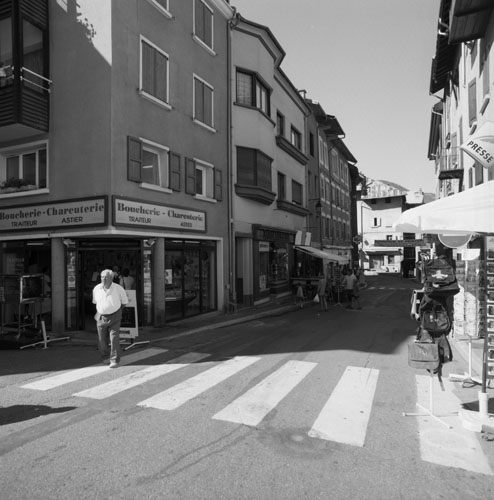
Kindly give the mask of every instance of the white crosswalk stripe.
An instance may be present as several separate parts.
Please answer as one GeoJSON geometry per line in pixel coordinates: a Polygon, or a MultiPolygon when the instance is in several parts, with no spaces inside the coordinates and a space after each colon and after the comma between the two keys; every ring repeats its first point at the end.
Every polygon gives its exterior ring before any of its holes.
{"type": "Polygon", "coordinates": [[[241,370],[260,360],[260,358],[254,357],[240,356],[227,360],[173,387],[139,403],[138,406],[155,408],[165,410],[174,410],[196,396],[220,383],[241,370]]]}
{"type": "Polygon", "coordinates": [[[357,446],[363,446],[366,434],[379,373],[376,369],[353,367],[347,367],[323,409],[309,432],[309,436],[357,446]]]}
{"type": "Polygon", "coordinates": [[[224,409],[213,416],[214,419],[223,420],[248,425],[254,426],[258,425],[267,414],[314,368],[317,364],[303,361],[289,361],[283,366],[229,405],[224,409]]]}
{"type": "MultiPolygon", "coordinates": [[[[164,349],[151,348],[125,355],[122,359],[122,365],[136,364],[132,373],[109,370],[108,366],[98,365],[67,371],[26,384],[21,388],[45,391],[107,372],[113,379],[97,385],[75,392],[72,396],[100,400],[106,399],[181,369],[184,374],[183,381],[140,402],[135,398],[134,404],[140,407],[164,410],[174,410],[264,358],[249,356],[239,356],[223,361],[212,361],[205,363],[203,371],[191,377],[187,376],[186,368],[210,356],[206,353],[190,352],[160,364],[143,366],[137,362],[168,352],[164,349]]],[[[348,366],[344,372],[321,410],[313,407],[313,412],[306,423],[309,437],[355,446],[364,447],[380,370],[362,367],[348,366]]],[[[405,414],[417,419],[421,460],[487,475],[494,474],[474,432],[464,429],[456,413],[461,406],[461,402],[454,393],[454,383],[445,380],[445,391],[436,390],[434,394],[434,407],[438,412],[438,417],[451,425],[450,430],[429,415],[405,414]]],[[[294,360],[289,360],[266,376],[258,383],[243,393],[209,418],[216,420],[257,427],[305,378],[310,382],[311,373],[318,363],[294,360]]],[[[417,403],[424,409],[430,406],[430,377],[416,375],[417,403]]]]}
{"type": "Polygon", "coordinates": [[[137,386],[166,374],[174,371],[205,358],[209,356],[209,354],[191,352],[178,357],[164,364],[151,366],[108,382],[74,394],[76,396],[97,399],[103,399],[137,386]]]}
{"type": "MultiPolygon", "coordinates": [[[[96,375],[109,370],[108,365],[95,365],[74,370],[66,371],[56,375],[52,376],[21,386],[23,388],[44,391],[51,389],[73,382],[96,375]]],[[[156,355],[165,353],[167,350],[155,348],[151,348],[143,351],[139,351],[122,357],[121,362],[122,365],[130,364],[156,355]]]]}

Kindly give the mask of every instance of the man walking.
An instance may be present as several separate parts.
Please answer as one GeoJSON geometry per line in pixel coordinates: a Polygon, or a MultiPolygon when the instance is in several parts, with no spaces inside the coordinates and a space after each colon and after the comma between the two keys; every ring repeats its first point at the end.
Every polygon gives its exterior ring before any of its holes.
{"type": "Polygon", "coordinates": [[[361,309],[360,303],[358,299],[358,285],[358,281],[352,269],[349,269],[346,274],[343,281],[347,297],[348,305],[345,307],[348,309],[353,309],[353,302],[355,298],[357,300],[358,309],[361,309]]]}
{"type": "Polygon", "coordinates": [[[119,366],[121,353],[119,336],[122,314],[122,310],[128,302],[128,298],[124,289],[118,284],[113,282],[113,271],[110,269],[106,269],[101,272],[101,283],[95,286],[93,290],[93,302],[96,306],[97,311],[95,316],[98,334],[98,347],[104,363],[108,358],[110,362],[110,368],[115,368],[119,366]],[[110,342],[110,352],[108,352],[108,342],[110,342]]]}

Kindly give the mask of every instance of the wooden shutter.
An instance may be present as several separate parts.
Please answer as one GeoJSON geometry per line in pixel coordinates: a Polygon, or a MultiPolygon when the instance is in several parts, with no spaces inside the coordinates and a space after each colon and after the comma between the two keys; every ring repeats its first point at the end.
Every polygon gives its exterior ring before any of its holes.
{"type": "Polygon", "coordinates": [[[214,198],[220,202],[223,198],[222,193],[223,195],[222,176],[222,171],[215,169],[214,170],[214,198]]]}
{"type": "Polygon", "coordinates": [[[128,154],[128,180],[137,182],[141,182],[141,172],[143,152],[142,149],[142,144],[140,140],[136,138],[128,136],[127,138],[128,154]]]}
{"type": "Polygon", "coordinates": [[[170,170],[169,172],[170,178],[170,182],[169,186],[171,190],[177,191],[181,190],[181,156],[175,153],[171,152],[169,154],[169,166],[170,170]]]}
{"type": "Polygon", "coordinates": [[[196,168],[195,161],[189,158],[186,158],[186,162],[185,185],[185,192],[188,194],[196,194],[196,168]]]}

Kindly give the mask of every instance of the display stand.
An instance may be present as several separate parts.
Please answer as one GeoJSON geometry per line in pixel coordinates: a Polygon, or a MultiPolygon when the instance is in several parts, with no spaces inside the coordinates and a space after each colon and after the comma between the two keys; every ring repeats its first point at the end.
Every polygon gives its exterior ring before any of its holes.
{"type": "Polygon", "coordinates": [[[482,380],[473,376],[472,373],[472,339],[473,338],[469,337],[468,342],[469,346],[468,357],[468,372],[465,372],[464,375],[458,374],[449,374],[449,379],[454,382],[462,382],[462,387],[465,387],[466,384],[475,385],[475,384],[482,385],[482,380]]]}
{"type": "Polygon", "coordinates": [[[24,349],[30,347],[35,347],[42,344],[44,345],[43,349],[46,349],[48,347],[48,343],[56,341],[67,340],[68,340],[72,339],[68,336],[51,339],[47,336],[46,331],[45,322],[42,320],[40,323],[43,337],[43,341],[34,342],[34,343],[21,346],[20,349],[24,349]]]}
{"type": "MultiPolygon", "coordinates": [[[[403,412],[402,416],[429,416],[433,418],[440,423],[450,429],[453,427],[442,420],[436,415],[434,414],[433,395],[433,382],[434,374],[430,372],[430,377],[429,400],[429,407],[428,409],[418,403],[415,404],[424,412],[422,413],[409,413],[403,412]]],[[[458,414],[456,413],[452,413],[451,416],[458,414]]]]}

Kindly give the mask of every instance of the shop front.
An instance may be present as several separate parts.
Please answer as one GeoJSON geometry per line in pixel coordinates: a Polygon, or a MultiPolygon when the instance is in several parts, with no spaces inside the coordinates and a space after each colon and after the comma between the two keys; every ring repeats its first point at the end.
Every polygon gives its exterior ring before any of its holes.
{"type": "Polygon", "coordinates": [[[259,301],[268,298],[271,294],[278,295],[290,293],[290,275],[289,271],[293,265],[293,247],[295,240],[295,232],[255,225],[253,228],[253,260],[254,300],[259,301]]]}
{"type": "MultiPolygon", "coordinates": [[[[220,260],[222,256],[221,237],[209,237],[205,235],[206,213],[118,198],[113,199],[112,221],[114,227],[108,227],[109,211],[108,198],[103,197],[18,206],[0,209],[0,230],[3,240],[0,244],[0,275],[18,276],[40,274],[44,276],[43,299],[37,313],[30,304],[23,305],[22,316],[37,316],[45,321],[47,330],[57,332],[83,330],[96,331],[92,290],[100,281],[101,270],[108,268],[114,270],[114,280],[135,295],[138,326],[161,326],[168,322],[212,311],[218,309],[219,291],[218,280],[222,279],[220,260]],[[175,226],[188,228],[179,232],[172,231],[175,226]]],[[[0,311],[2,325],[21,320],[18,304],[4,305],[0,311]]]]}

